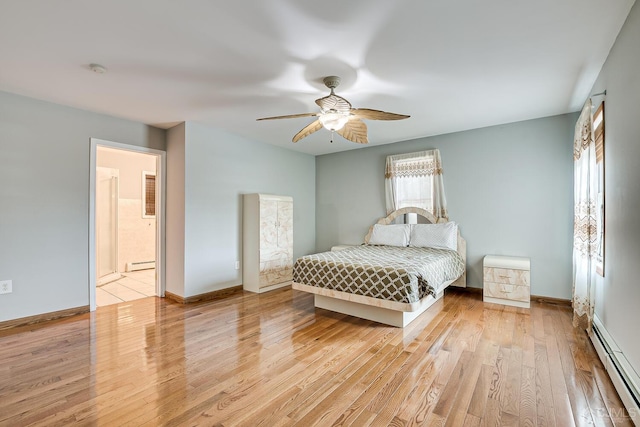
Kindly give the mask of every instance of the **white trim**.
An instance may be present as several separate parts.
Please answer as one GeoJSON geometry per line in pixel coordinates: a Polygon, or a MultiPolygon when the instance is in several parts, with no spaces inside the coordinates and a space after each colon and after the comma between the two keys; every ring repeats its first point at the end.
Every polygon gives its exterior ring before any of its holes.
{"type": "Polygon", "coordinates": [[[625,415],[630,417],[636,425],[640,425],[640,406],[637,399],[640,395],[640,377],[631,365],[602,323],[597,315],[594,315],[593,329],[589,336],[595,348],[597,353],[605,368],[627,411],[625,415]]]}
{"type": "Polygon", "coordinates": [[[166,195],[166,151],[93,138],[90,138],[89,193],[89,245],[88,249],[89,255],[89,301],[90,311],[94,311],[96,307],[96,273],[95,208],[96,169],[97,147],[101,146],[141,153],[156,155],[156,285],[156,294],[164,298],[166,288],[164,270],[166,259],[165,237],[166,195]]]}

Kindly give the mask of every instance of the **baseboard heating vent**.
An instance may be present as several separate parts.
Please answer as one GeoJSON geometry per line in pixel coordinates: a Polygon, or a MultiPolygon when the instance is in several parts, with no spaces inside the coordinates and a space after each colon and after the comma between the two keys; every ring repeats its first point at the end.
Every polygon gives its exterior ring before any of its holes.
{"type": "Polygon", "coordinates": [[[640,378],[600,321],[596,315],[594,319],[593,331],[590,335],[591,340],[617,391],[626,408],[626,413],[616,415],[624,415],[632,419],[635,425],[640,425],[640,378]]]}
{"type": "Polygon", "coordinates": [[[149,269],[154,269],[155,267],[155,261],[144,261],[140,262],[126,263],[126,271],[129,272],[140,270],[149,269]]]}

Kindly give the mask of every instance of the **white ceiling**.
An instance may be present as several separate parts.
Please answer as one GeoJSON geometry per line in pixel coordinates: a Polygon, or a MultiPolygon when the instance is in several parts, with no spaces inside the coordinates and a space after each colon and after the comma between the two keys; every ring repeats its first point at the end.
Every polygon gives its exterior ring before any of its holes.
{"type": "Polygon", "coordinates": [[[236,1],[198,0],[50,0],[46,1],[0,0],[0,90],[164,127],[183,121],[196,121],[243,137],[316,155],[361,147],[336,136],[332,145],[329,132],[324,129],[294,145],[290,138],[313,119],[307,118],[255,122],[260,117],[319,111],[313,100],[329,93],[321,81],[326,75],[339,75],[343,81],[336,93],[348,99],[356,108],[373,108],[412,116],[404,121],[368,121],[370,146],[576,111],[585,100],[630,9],[635,0],[255,0],[236,1]],[[109,71],[99,75],[88,70],[89,63],[102,63],[109,71]]]}

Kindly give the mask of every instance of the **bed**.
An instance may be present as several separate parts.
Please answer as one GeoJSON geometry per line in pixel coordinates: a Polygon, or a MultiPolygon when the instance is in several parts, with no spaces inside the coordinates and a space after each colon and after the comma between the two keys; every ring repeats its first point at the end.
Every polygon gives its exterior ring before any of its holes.
{"type": "Polygon", "coordinates": [[[451,286],[466,287],[466,242],[460,235],[457,225],[446,218],[436,218],[428,212],[418,208],[404,208],[393,212],[370,227],[362,245],[300,257],[294,263],[292,288],[314,294],[314,303],[316,307],[371,320],[396,327],[405,327],[443,297],[445,288],[451,286]],[[394,224],[397,218],[408,213],[415,213],[424,218],[430,225],[417,225],[394,224]]]}

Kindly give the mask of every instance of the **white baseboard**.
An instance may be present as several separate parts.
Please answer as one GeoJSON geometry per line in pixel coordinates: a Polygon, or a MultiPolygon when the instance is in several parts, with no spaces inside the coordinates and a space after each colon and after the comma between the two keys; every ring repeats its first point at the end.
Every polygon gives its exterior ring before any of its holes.
{"type": "Polygon", "coordinates": [[[147,269],[153,269],[157,266],[155,266],[155,261],[146,261],[142,262],[130,262],[126,264],[126,272],[130,272],[147,269]]]}
{"type": "Polygon", "coordinates": [[[608,374],[626,409],[626,414],[609,414],[613,417],[618,417],[627,416],[631,418],[635,425],[640,425],[640,377],[633,368],[597,316],[595,316],[594,321],[593,330],[589,335],[599,357],[606,369],[608,374]]]}

